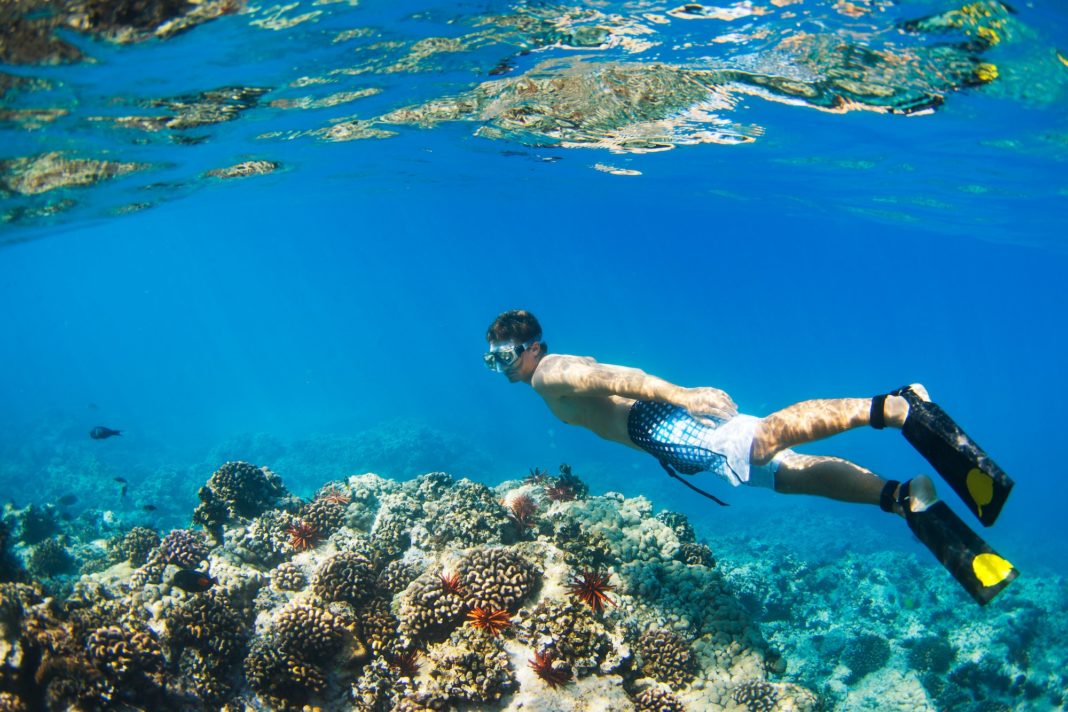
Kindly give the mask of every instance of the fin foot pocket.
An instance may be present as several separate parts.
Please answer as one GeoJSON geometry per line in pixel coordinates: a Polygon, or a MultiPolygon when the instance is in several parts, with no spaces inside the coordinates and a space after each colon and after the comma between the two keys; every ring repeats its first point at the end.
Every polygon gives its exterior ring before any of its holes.
{"type": "Polygon", "coordinates": [[[962,499],[983,525],[989,527],[995,522],[1014,485],[1014,481],[936,404],[922,399],[911,388],[906,386],[891,393],[905,398],[909,404],[909,413],[902,429],[904,436],[928,461],[962,499]]]}

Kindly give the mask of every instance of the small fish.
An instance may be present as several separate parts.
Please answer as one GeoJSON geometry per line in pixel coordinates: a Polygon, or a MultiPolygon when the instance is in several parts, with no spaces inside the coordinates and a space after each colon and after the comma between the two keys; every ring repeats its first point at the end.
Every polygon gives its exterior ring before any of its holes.
{"type": "Polygon", "coordinates": [[[127,482],[126,478],[120,477],[115,477],[114,480],[115,481],[122,484],[126,484],[127,482]]]}
{"type": "Polygon", "coordinates": [[[127,486],[128,485],[124,484],[121,486],[120,493],[120,497],[125,497],[127,493],[127,486]]]}
{"type": "Polygon", "coordinates": [[[100,408],[94,403],[89,403],[88,405],[88,409],[94,411],[98,410],[100,408]]]}
{"type": "Polygon", "coordinates": [[[95,440],[101,440],[116,436],[121,435],[121,431],[108,428],[104,426],[96,426],[89,433],[90,437],[95,440]]]}
{"type": "Polygon", "coordinates": [[[75,504],[78,500],[77,496],[73,494],[67,494],[60,497],[57,501],[59,505],[64,506],[69,506],[75,504]]]}
{"type": "Polygon", "coordinates": [[[156,510],[157,508],[155,505],[151,504],[146,504],[142,506],[142,510],[146,512],[151,512],[156,510]]]}
{"type": "Polygon", "coordinates": [[[205,573],[191,569],[181,569],[175,573],[171,581],[172,585],[176,586],[188,592],[202,592],[207,590],[217,582],[216,578],[212,577],[205,573]]]}
{"type": "Polygon", "coordinates": [[[73,520],[73,515],[69,512],[65,511],[60,514],[61,519],[68,522],[73,520]]]}

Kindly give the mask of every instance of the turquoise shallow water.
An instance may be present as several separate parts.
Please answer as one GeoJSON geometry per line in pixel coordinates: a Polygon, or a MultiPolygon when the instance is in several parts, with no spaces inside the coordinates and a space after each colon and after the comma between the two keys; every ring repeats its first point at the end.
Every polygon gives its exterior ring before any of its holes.
{"type": "MultiPolygon", "coordinates": [[[[295,493],[308,497],[326,480],[370,470],[401,480],[435,469],[493,484],[568,461],[595,492],[619,491],[686,514],[744,586],[797,567],[779,539],[796,521],[795,557],[840,565],[841,587],[825,608],[846,605],[858,630],[886,611],[846,595],[866,586],[901,596],[850,556],[882,573],[899,553],[909,558],[907,593],[956,596],[944,571],[900,524],[866,509],[711,485],[732,506],[711,509],[644,457],[557,422],[525,386],[507,386],[479,364],[484,329],[500,310],[523,307],[540,316],[551,348],[641,368],[683,385],[714,385],[728,390],[744,411],[762,415],[806,397],[863,396],[920,380],[1018,482],[999,524],[983,534],[1022,570],[1021,590],[984,620],[995,631],[1008,618],[1056,609],[1068,564],[1061,506],[1068,489],[1058,472],[1064,341],[1065,90],[1068,19],[1055,3],[955,5],[947,2],[740,3],[720,8],[650,3],[566,5],[496,2],[461,4],[309,3],[216,7],[182,33],[55,27],[61,12],[25,15],[84,56],[58,65],[8,52],[1,71],[0,286],[0,488],[19,507],[77,496],[70,513],[166,528],[188,525],[198,489],[225,460],[243,459],[274,468],[295,493]],[[95,424],[123,429],[123,437],[97,442],[86,436],[95,424]]],[[[803,449],[848,457],[896,479],[931,469],[898,435],[865,430],[803,449]]],[[[778,645],[800,645],[806,588],[769,618],[767,600],[753,603],[778,645]]],[[[1041,638],[1020,644],[1046,670],[1060,652],[1041,638]]],[[[809,683],[843,678],[812,660],[801,667],[809,683]]]]}

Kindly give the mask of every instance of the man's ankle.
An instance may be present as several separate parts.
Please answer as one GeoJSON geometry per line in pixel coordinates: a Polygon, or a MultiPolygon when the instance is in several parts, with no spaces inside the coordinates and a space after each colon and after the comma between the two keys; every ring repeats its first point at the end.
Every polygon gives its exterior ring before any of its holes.
{"type": "Polygon", "coordinates": [[[892,395],[888,395],[885,400],[883,406],[883,413],[885,425],[899,430],[903,427],[909,411],[909,405],[907,400],[900,396],[892,395]]]}

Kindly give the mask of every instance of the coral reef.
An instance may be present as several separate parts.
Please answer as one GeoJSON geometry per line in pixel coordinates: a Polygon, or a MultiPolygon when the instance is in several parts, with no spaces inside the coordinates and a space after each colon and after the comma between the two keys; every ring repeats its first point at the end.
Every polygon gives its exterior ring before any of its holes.
{"type": "Polygon", "coordinates": [[[688,644],[679,636],[671,631],[654,630],[643,633],[638,640],[636,647],[642,661],[641,668],[642,673],[668,685],[674,690],[683,687],[693,678],[695,663],[693,655],[688,644]]]}
{"type": "Polygon", "coordinates": [[[779,697],[774,685],[764,681],[754,680],[740,684],[731,695],[734,701],[745,706],[748,712],[770,712],[774,709],[779,697]]]}
{"type": "MultiPolygon", "coordinates": [[[[173,529],[161,538],[146,528],[112,537],[111,568],[80,576],[64,599],[46,599],[41,589],[19,584],[0,584],[0,694],[30,701],[29,708],[274,709],[577,709],[589,706],[659,710],[731,708],[739,679],[763,682],[766,652],[758,634],[713,568],[679,561],[678,551],[693,538],[679,516],[654,517],[647,500],[588,495],[551,500],[540,483],[505,483],[494,489],[434,472],[400,484],[368,473],[332,483],[299,509],[270,470],[230,462],[211,477],[197,512],[216,537],[194,529],[173,529]],[[505,502],[527,496],[536,510],[521,536],[505,502]],[[204,590],[184,590],[175,573],[194,568],[212,583],[204,590]],[[597,556],[584,557],[578,544],[560,547],[565,529],[597,547],[597,556]],[[314,544],[294,547],[292,529],[302,522],[316,531],[314,544]],[[576,564],[591,557],[599,562],[595,569],[576,564]]],[[[775,693],[798,710],[813,710],[815,696],[789,695],[778,685],[775,693]]]]}
{"type": "Polygon", "coordinates": [[[358,604],[369,598],[374,593],[375,576],[370,560],[358,552],[340,552],[325,560],[316,571],[312,586],[316,595],[327,601],[344,601],[354,604],[358,604]]]}
{"type": "Polygon", "coordinates": [[[292,563],[286,562],[275,568],[272,573],[272,584],[278,589],[284,591],[300,591],[308,584],[308,580],[301,568],[292,563]]]}
{"type": "Polygon", "coordinates": [[[244,520],[261,514],[288,494],[279,477],[268,469],[239,461],[232,461],[226,463],[213,473],[206,484],[198,493],[201,502],[193,514],[194,523],[200,524],[220,542],[222,538],[222,527],[231,520],[244,520]]]}
{"type": "Polygon", "coordinates": [[[24,544],[31,545],[37,544],[59,532],[59,524],[57,520],[54,507],[48,506],[40,507],[30,504],[16,516],[19,540],[24,544]]]}
{"type": "Polygon", "coordinates": [[[62,542],[55,538],[49,538],[32,547],[29,557],[27,569],[31,575],[40,578],[49,578],[71,572],[75,567],[76,562],[62,542]]]}
{"type": "Polygon", "coordinates": [[[641,712],[683,712],[684,708],[677,698],[667,689],[660,687],[649,687],[635,698],[635,708],[641,712]]]}
{"type": "Polygon", "coordinates": [[[870,634],[863,634],[849,641],[842,652],[841,661],[850,671],[847,682],[854,683],[870,673],[878,671],[889,661],[891,652],[889,643],[881,636],[870,634]]]}
{"type": "Polygon", "coordinates": [[[161,541],[157,532],[149,527],[134,527],[121,538],[115,547],[122,558],[128,560],[131,565],[140,566],[146,563],[153,549],[160,545],[161,541]]]}

